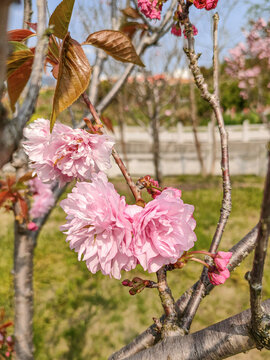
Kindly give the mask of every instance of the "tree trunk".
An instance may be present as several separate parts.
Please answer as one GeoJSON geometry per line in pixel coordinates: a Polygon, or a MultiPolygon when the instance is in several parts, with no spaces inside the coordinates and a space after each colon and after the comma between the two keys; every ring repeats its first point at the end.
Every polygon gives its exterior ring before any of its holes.
{"type": "Polygon", "coordinates": [[[20,225],[18,221],[15,221],[14,236],[15,234],[14,255],[14,285],[15,313],[14,326],[15,344],[16,360],[33,360],[33,331],[32,327],[33,323],[33,261],[35,242],[32,234],[30,234],[25,228],[25,224],[20,225]]]}
{"type": "Polygon", "coordinates": [[[203,177],[207,174],[206,173],[204,162],[202,155],[201,146],[200,142],[198,138],[197,127],[198,126],[197,111],[196,104],[194,83],[191,79],[190,84],[190,103],[191,117],[192,127],[194,138],[197,155],[200,165],[200,171],[203,177]]]}

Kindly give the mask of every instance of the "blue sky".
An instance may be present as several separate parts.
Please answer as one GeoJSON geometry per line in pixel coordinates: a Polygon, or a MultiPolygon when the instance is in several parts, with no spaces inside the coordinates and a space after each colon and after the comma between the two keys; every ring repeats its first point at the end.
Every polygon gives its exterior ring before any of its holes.
{"type": "MultiPolygon", "coordinates": [[[[200,60],[200,65],[210,66],[212,59],[211,19],[215,11],[219,11],[220,19],[219,44],[222,46],[221,57],[225,56],[230,48],[234,47],[238,42],[243,41],[243,35],[241,29],[247,27],[249,17],[248,10],[251,4],[261,0],[251,0],[248,2],[245,0],[219,0],[218,6],[215,10],[208,12],[204,10],[199,10],[193,7],[191,11],[191,19],[198,29],[199,33],[196,38],[196,51],[202,53],[200,60]]],[[[87,21],[89,17],[89,24],[92,31],[110,28],[110,23],[104,22],[104,15],[108,11],[107,19],[109,16],[109,7],[106,0],[99,0],[102,5],[104,11],[103,20],[91,15],[88,16],[89,7],[94,7],[98,0],[76,0],[70,29],[73,37],[82,42],[87,35],[81,24],[79,13],[79,6],[84,6],[87,21]]],[[[161,72],[166,60],[166,53],[176,46],[182,47],[182,39],[176,40],[172,35],[168,34],[161,40],[161,45],[150,51],[144,56],[145,65],[154,72],[161,72]]],[[[12,5],[10,13],[9,29],[21,28],[23,16],[23,4],[19,5],[12,5]]],[[[48,0],[48,6],[51,13],[60,2],[60,0],[48,0]]],[[[94,51],[93,47],[87,47],[87,53],[91,59],[94,51]]],[[[33,1],[34,7],[34,12],[33,21],[35,21],[36,15],[35,1],[33,1]]],[[[179,67],[184,66],[181,63],[179,67]]]]}

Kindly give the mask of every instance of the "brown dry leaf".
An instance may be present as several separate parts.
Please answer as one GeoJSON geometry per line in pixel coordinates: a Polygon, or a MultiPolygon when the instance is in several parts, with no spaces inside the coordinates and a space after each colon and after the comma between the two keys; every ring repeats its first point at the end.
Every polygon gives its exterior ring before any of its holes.
{"type": "Polygon", "coordinates": [[[50,121],[50,130],[52,131],[57,115],[68,107],[87,89],[91,74],[91,67],[81,46],[78,42],[71,38],[69,34],[67,34],[62,44],[60,56],[59,71],[58,70],[57,82],[53,102],[53,108],[50,121]]]}
{"type": "Polygon", "coordinates": [[[54,35],[61,39],[64,39],[68,31],[68,29],[72,13],[75,0],[63,0],[56,8],[51,16],[49,20],[49,25],[53,27],[54,35]]]}
{"type": "Polygon", "coordinates": [[[89,35],[83,45],[89,44],[101,49],[111,56],[115,59],[124,62],[133,63],[143,67],[145,67],[140,58],[137,54],[135,49],[131,41],[128,36],[123,33],[119,31],[109,30],[102,30],[89,35]]]}
{"type": "Polygon", "coordinates": [[[142,30],[143,31],[147,29],[147,26],[148,25],[135,22],[126,22],[121,25],[120,30],[124,33],[131,39],[132,39],[135,34],[138,30],[142,30]]]}

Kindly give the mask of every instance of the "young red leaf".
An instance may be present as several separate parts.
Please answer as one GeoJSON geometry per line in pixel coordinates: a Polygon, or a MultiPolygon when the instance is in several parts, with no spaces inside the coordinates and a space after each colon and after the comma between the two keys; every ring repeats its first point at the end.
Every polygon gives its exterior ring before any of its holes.
{"type": "Polygon", "coordinates": [[[131,7],[129,7],[121,10],[123,14],[127,17],[129,17],[133,19],[137,19],[141,17],[140,13],[135,9],[131,7]]]}
{"type": "Polygon", "coordinates": [[[114,133],[113,125],[111,119],[109,117],[101,116],[101,120],[102,122],[107,128],[109,130],[113,133],[114,133]]]}
{"type": "Polygon", "coordinates": [[[7,81],[9,98],[12,111],[16,110],[15,109],[15,105],[20,95],[27,83],[31,74],[34,57],[34,49],[29,49],[25,50],[20,50],[13,53],[9,58],[7,62],[7,81]]]}
{"type": "Polygon", "coordinates": [[[61,39],[64,39],[68,31],[68,29],[73,9],[74,3],[75,0],[63,0],[56,8],[51,16],[49,20],[49,25],[53,26],[54,35],[61,39]]]}
{"type": "Polygon", "coordinates": [[[83,45],[87,44],[92,45],[103,50],[108,54],[113,57],[113,58],[122,62],[128,62],[136,64],[140,66],[145,67],[140,58],[137,54],[135,49],[131,41],[128,36],[123,33],[119,31],[109,30],[102,30],[89,35],[83,45]]]}
{"type": "Polygon", "coordinates": [[[24,200],[20,195],[18,199],[20,206],[21,210],[21,214],[19,215],[21,215],[23,219],[27,220],[28,216],[28,206],[25,200],[24,200]]]}
{"type": "Polygon", "coordinates": [[[60,56],[60,60],[58,72],[57,81],[53,102],[53,107],[50,121],[51,125],[50,127],[52,131],[57,115],[69,106],[87,89],[91,74],[91,67],[81,46],[78,42],[71,38],[68,33],[63,41],[60,56]]]}
{"type": "Polygon", "coordinates": [[[15,71],[21,66],[28,60],[34,58],[34,49],[30,49],[26,46],[23,44],[19,42],[10,42],[10,43],[13,47],[13,51],[7,60],[7,78],[9,78],[13,73],[15,71]]]}
{"type": "Polygon", "coordinates": [[[35,33],[30,30],[26,29],[18,29],[14,30],[8,31],[8,40],[11,41],[15,41],[20,42],[28,39],[28,38],[33,36],[36,35],[35,33]]]}
{"type": "Polygon", "coordinates": [[[36,32],[37,32],[37,23],[26,22],[26,24],[36,32]]]}
{"type": "Polygon", "coordinates": [[[0,206],[8,199],[10,194],[9,190],[5,190],[5,191],[0,192],[0,206]]]}

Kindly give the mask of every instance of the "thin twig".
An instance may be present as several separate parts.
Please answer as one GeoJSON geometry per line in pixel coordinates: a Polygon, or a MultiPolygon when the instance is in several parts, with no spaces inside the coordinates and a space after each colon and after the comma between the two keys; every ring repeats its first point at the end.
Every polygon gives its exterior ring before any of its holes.
{"type": "MultiPolygon", "coordinates": [[[[134,197],[137,204],[138,203],[143,202],[142,197],[141,199],[141,194],[136,185],[133,181],[124,164],[121,158],[115,148],[113,148],[112,151],[112,157],[113,155],[115,161],[122,173],[134,197]]],[[[93,117],[93,118],[98,125],[103,125],[97,112],[95,108],[91,102],[85,91],[82,95],[82,97],[90,112],[93,117]]]]}
{"type": "MultiPolygon", "coordinates": [[[[208,90],[207,85],[198,65],[198,57],[195,53],[193,46],[194,46],[194,38],[193,41],[188,41],[190,47],[184,50],[189,61],[189,66],[194,78],[196,84],[201,93],[201,97],[210,104],[215,114],[219,128],[221,144],[221,164],[223,183],[223,195],[222,204],[220,212],[220,216],[216,230],[210,247],[209,252],[214,253],[217,251],[219,245],[229,216],[231,211],[231,186],[229,168],[228,135],[225,128],[223,116],[218,94],[211,94],[208,90]]],[[[205,285],[205,279],[207,279],[207,270],[205,267],[202,272],[200,280],[187,308],[186,312],[181,321],[181,325],[186,333],[188,333],[192,322],[201,301],[205,285]]],[[[214,72],[215,89],[218,89],[218,65],[217,42],[214,46],[214,52],[213,56],[215,65],[214,72]]],[[[189,19],[188,10],[187,13],[186,29],[188,38],[193,38],[192,32],[188,31],[191,26],[189,19]]],[[[215,23],[214,30],[216,33],[219,19],[218,14],[215,14],[213,18],[215,23]]],[[[213,40],[217,41],[217,36],[215,35],[213,40]]]]}
{"type": "Polygon", "coordinates": [[[258,348],[266,347],[269,351],[270,347],[270,316],[266,314],[262,306],[262,282],[264,270],[264,265],[267,251],[268,241],[270,233],[270,149],[268,155],[268,168],[264,190],[264,194],[261,211],[257,241],[255,251],[252,271],[248,274],[250,289],[251,320],[251,331],[256,341],[258,348]]]}

